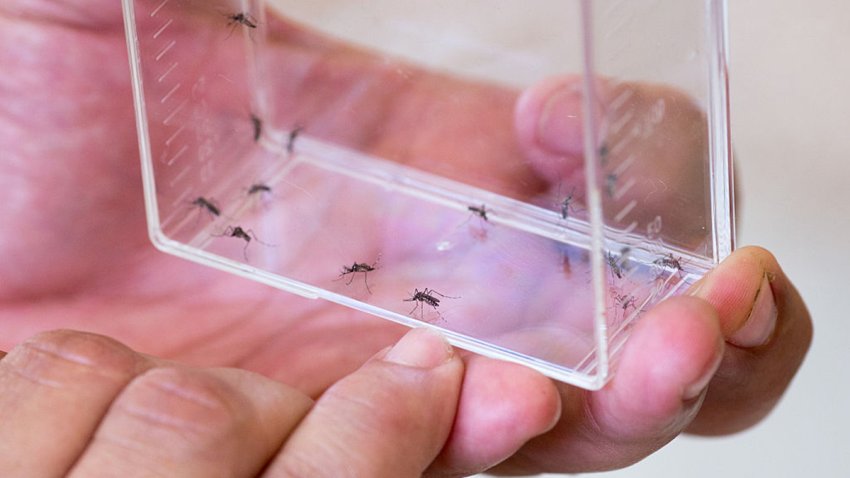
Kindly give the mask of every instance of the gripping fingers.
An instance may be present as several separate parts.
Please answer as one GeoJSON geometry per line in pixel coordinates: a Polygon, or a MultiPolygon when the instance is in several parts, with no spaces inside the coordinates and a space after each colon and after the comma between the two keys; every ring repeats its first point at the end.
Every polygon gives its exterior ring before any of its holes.
{"type": "Polygon", "coordinates": [[[138,373],[152,364],[117,342],[101,336],[67,331],[57,331],[38,335],[11,350],[0,362],[0,437],[0,476],[62,476],[85,447],[90,436],[115,396],[138,373]]]}
{"type": "Polygon", "coordinates": [[[291,437],[267,472],[268,477],[308,476],[313,477],[364,476],[419,477],[439,453],[448,437],[454,418],[463,372],[462,362],[440,336],[422,328],[409,333],[393,348],[369,362],[356,372],[337,383],[327,391],[291,437]]]}
{"type": "Polygon", "coordinates": [[[172,366],[137,353],[110,338],[79,332],[57,331],[38,335],[13,349],[0,362],[0,469],[0,477],[69,476],[255,476],[268,462],[312,405],[312,401],[301,393],[258,375],[235,369],[196,369],[172,366]]]}
{"type": "Polygon", "coordinates": [[[312,405],[312,401],[301,393],[259,375],[236,369],[193,369],[181,367],[160,367],[139,376],[116,398],[94,436],[91,443],[74,468],[70,477],[106,476],[178,476],[185,477],[254,476],[260,472],[312,405]]]}

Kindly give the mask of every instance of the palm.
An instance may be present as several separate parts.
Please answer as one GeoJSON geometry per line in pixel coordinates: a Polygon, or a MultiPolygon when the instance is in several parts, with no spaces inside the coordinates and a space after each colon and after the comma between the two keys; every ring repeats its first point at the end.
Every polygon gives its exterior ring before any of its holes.
{"type": "MultiPolygon", "coordinates": [[[[57,26],[47,29],[20,19],[0,17],[3,44],[19,44],[21,49],[0,51],[0,70],[15,72],[0,88],[0,143],[3,149],[2,205],[7,233],[0,241],[3,280],[0,286],[4,332],[0,348],[7,348],[37,331],[54,328],[77,328],[111,335],[144,352],[200,364],[239,365],[317,391],[349,371],[400,333],[399,328],[325,302],[309,301],[155,252],[146,238],[137,148],[127,68],[123,35],[117,16],[109,28],[74,29],[57,26]],[[44,38],[36,44],[18,39],[36,32],[44,38]]],[[[351,131],[346,140],[358,147],[411,163],[446,157],[454,141],[463,141],[463,126],[474,117],[478,128],[505,133],[512,131],[514,94],[496,89],[468,89],[460,103],[441,102],[439,92],[448,88],[463,92],[464,85],[449,79],[423,76],[404,94],[402,106],[351,131]],[[436,129],[417,131],[424,99],[443,120],[436,129]],[[410,138],[413,130],[418,141],[401,146],[396,137],[410,138]],[[380,137],[366,137],[366,129],[392,132],[380,137]],[[392,129],[374,126],[392,123],[392,129]]],[[[398,99],[385,92],[380,65],[367,60],[351,63],[352,51],[343,51],[328,42],[313,41],[308,54],[300,57],[315,70],[311,83],[320,96],[323,73],[348,68],[349,73],[332,85],[336,90],[357,92],[356,102],[391,102],[398,99]]],[[[506,133],[470,150],[463,161],[507,165],[518,154],[514,139],[506,133]]],[[[518,194],[533,193],[540,183],[530,170],[505,170],[503,189],[523,185],[518,194]]],[[[278,41],[280,57],[305,47],[299,34],[278,41]]],[[[412,272],[419,268],[414,257],[407,265],[412,272]]],[[[312,108],[332,108],[316,100],[312,108]]],[[[377,238],[375,242],[390,243],[389,238],[377,238]]],[[[334,121],[351,121],[337,116],[334,121]]]]}

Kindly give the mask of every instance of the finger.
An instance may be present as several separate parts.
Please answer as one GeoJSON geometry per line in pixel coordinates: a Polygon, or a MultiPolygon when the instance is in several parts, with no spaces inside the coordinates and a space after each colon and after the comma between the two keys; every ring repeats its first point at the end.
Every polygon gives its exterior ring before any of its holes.
{"type": "Polygon", "coordinates": [[[532,441],[496,470],[504,473],[555,472],[582,472],[608,470],[627,466],[644,458],[671,440],[685,428],[697,411],[706,387],[722,358],[723,343],[715,311],[703,301],[687,297],[680,297],[663,302],[647,312],[636,325],[622,352],[616,374],[608,385],[596,393],[565,386],[561,388],[563,408],[560,421],[552,431],[532,441]]]}
{"type": "Polygon", "coordinates": [[[408,334],[391,349],[328,389],[286,444],[265,475],[270,477],[283,476],[375,476],[418,477],[436,457],[448,437],[454,417],[463,373],[463,364],[441,336],[424,329],[416,329],[408,334]]]}
{"type": "Polygon", "coordinates": [[[57,331],[40,334],[12,349],[0,362],[0,437],[0,476],[61,476],[69,469],[83,449],[115,396],[135,375],[151,365],[149,361],[117,342],[102,336],[70,331],[57,331]]]}
{"type": "Polygon", "coordinates": [[[582,80],[580,76],[572,75],[547,79],[523,92],[516,104],[514,118],[517,140],[536,171],[552,183],[580,171],[582,166],[584,122],[582,102],[582,80]]]}
{"type": "Polygon", "coordinates": [[[471,354],[465,362],[466,368],[457,414],[450,438],[440,455],[428,471],[427,476],[469,476],[489,469],[511,456],[532,438],[548,431],[559,421],[561,404],[557,389],[551,380],[526,367],[471,354]]]}
{"type": "Polygon", "coordinates": [[[712,381],[702,409],[688,431],[699,434],[714,435],[730,433],[745,429],[759,421],[772,410],[789,385],[800,366],[812,340],[812,320],[802,299],[769,251],[756,247],[747,247],[737,251],[695,285],[694,294],[712,304],[718,311],[724,336],[729,344],[718,372],[712,381]]]}
{"type": "MultiPolygon", "coordinates": [[[[706,115],[686,93],[665,86],[600,79],[596,81],[599,144],[595,145],[603,183],[598,185],[606,202],[612,203],[620,201],[626,204],[634,199],[639,200],[641,206],[628,216],[628,223],[619,224],[623,229],[634,221],[647,224],[657,217],[664,217],[664,236],[677,243],[700,244],[705,238],[705,231],[711,229],[697,219],[705,216],[704,209],[709,192],[704,177],[708,159],[707,126],[706,115]]],[[[584,195],[584,122],[583,89],[580,76],[564,76],[548,79],[524,91],[516,105],[514,118],[518,141],[533,168],[553,185],[564,185],[568,192],[575,188],[579,202],[584,195]]],[[[621,208],[604,208],[612,226],[619,226],[615,215],[621,208]]]]}
{"type": "Polygon", "coordinates": [[[236,369],[193,369],[182,367],[159,367],[142,374],[123,390],[113,403],[94,435],[91,443],[72,470],[69,476],[170,476],[193,477],[226,476],[255,476],[260,472],[312,405],[312,400],[295,390],[256,374],[236,369]]]}

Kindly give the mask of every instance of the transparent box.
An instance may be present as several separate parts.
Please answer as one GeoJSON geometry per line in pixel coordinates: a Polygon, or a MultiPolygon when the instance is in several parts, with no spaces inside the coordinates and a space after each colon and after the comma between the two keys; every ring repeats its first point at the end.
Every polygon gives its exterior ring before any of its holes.
{"type": "Polygon", "coordinates": [[[642,313],[667,297],[681,292],[733,250],[734,225],[726,77],[725,2],[720,0],[601,0],[335,1],[123,0],[134,92],[150,238],[160,250],[306,297],[331,301],[407,326],[438,328],[456,347],[526,365],[556,379],[595,390],[612,376],[619,350],[642,313]]]}

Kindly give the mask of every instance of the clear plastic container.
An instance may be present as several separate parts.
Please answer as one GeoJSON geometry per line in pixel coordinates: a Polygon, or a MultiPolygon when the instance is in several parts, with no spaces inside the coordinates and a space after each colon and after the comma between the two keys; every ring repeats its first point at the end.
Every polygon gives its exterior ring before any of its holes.
{"type": "Polygon", "coordinates": [[[517,0],[324,2],[303,0],[254,1],[192,0],[123,0],[133,80],[150,237],[163,251],[309,298],[328,300],[405,325],[438,328],[457,346],[488,356],[525,364],[561,381],[596,390],[611,377],[618,352],[634,322],[658,301],[680,292],[732,251],[734,234],[727,101],[724,0],[517,0]],[[546,111],[577,145],[575,154],[542,155],[522,143],[522,103],[549,87],[573,97],[574,109],[546,111]]]}

